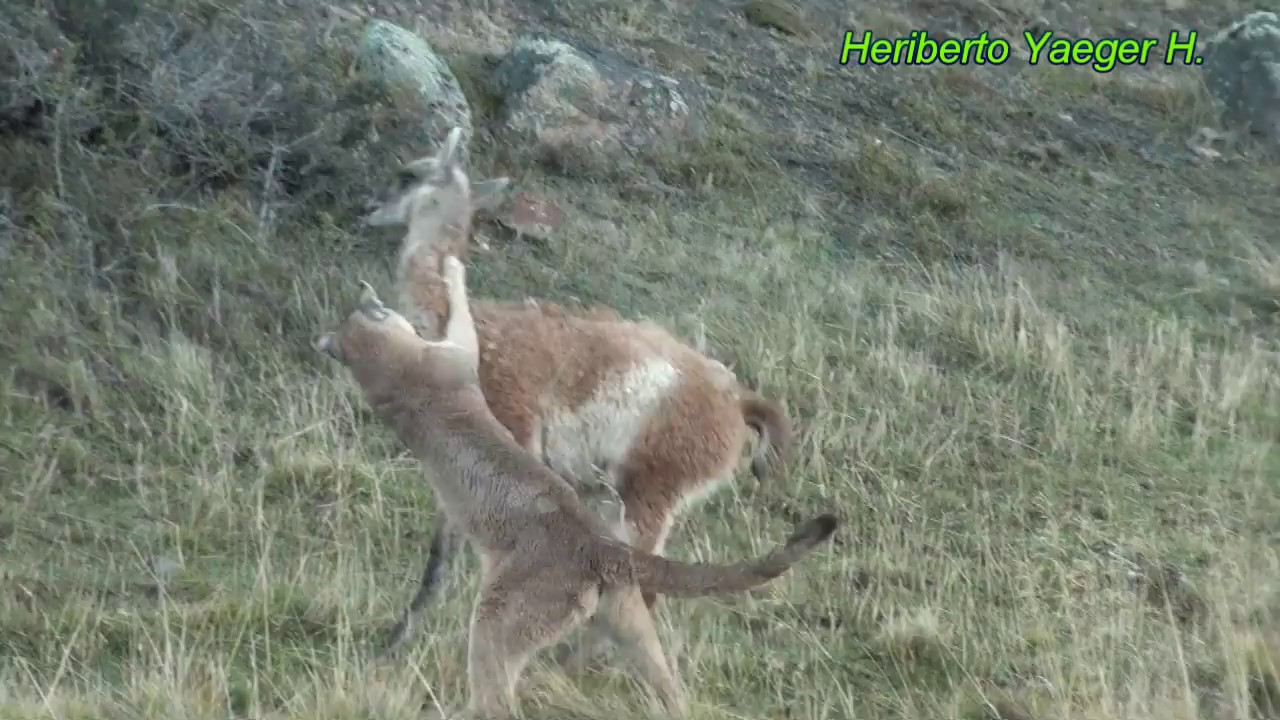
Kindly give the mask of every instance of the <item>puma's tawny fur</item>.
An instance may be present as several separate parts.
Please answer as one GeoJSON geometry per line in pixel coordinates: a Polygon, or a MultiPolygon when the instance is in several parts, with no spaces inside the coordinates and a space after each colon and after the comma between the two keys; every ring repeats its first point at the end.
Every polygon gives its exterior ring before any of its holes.
{"type": "Polygon", "coordinates": [[[481,558],[481,589],[471,616],[468,663],[469,717],[510,718],[518,711],[515,687],[530,656],[589,618],[617,643],[672,716],[683,714],[682,690],[665,658],[642,590],[686,597],[742,591],[777,577],[831,536],[838,524],[835,516],[823,515],[801,524],[783,546],[756,560],[729,565],[690,564],[674,561],[633,548],[614,538],[606,523],[586,508],[568,482],[517,442],[490,409],[479,383],[480,346],[467,299],[463,264],[449,256],[442,261],[449,313],[443,340],[424,340],[404,317],[385,307],[367,284],[360,306],[336,331],[321,336],[314,345],[348,367],[378,417],[388,424],[421,462],[449,523],[467,537],[481,558]]]}
{"type": "MultiPolygon", "coordinates": [[[[740,385],[732,371],[688,346],[654,323],[625,321],[616,311],[601,306],[577,312],[542,300],[522,302],[478,302],[472,307],[480,346],[480,385],[492,411],[519,443],[572,483],[584,498],[597,497],[601,489],[622,502],[625,519],[614,524],[616,536],[645,551],[661,554],[676,515],[735,474],[750,429],[759,435],[751,466],[756,478],[765,479],[771,457],[780,458],[791,441],[791,424],[779,405],[740,385]]],[[[439,267],[443,256],[466,257],[473,211],[506,189],[506,177],[471,183],[458,162],[457,137],[452,133],[437,153],[404,166],[397,183],[367,220],[370,225],[407,225],[396,276],[399,307],[426,337],[434,337],[447,312],[447,298],[439,267]]],[[[443,578],[443,568],[456,546],[443,522],[438,524],[414,607],[422,608],[443,578]]]]}

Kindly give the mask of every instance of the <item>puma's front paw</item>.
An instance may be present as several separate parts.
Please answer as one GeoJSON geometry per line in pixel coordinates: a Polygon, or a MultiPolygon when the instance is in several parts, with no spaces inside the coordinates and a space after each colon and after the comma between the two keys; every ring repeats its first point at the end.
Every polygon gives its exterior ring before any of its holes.
{"type": "Polygon", "coordinates": [[[452,289],[460,289],[464,287],[465,283],[465,266],[460,259],[455,256],[449,255],[444,258],[443,263],[443,274],[446,284],[452,289]]]}

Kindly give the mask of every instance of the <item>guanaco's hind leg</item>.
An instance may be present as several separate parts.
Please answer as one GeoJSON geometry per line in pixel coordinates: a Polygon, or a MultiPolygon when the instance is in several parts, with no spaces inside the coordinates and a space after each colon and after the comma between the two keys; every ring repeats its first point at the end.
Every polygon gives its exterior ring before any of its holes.
{"type": "Polygon", "coordinates": [[[461,537],[449,524],[444,512],[439,510],[428,551],[426,563],[418,588],[408,607],[404,610],[400,619],[389,631],[387,640],[378,654],[379,659],[388,659],[414,635],[423,610],[450,578],[447,574],[461,543],[461,537]]]}

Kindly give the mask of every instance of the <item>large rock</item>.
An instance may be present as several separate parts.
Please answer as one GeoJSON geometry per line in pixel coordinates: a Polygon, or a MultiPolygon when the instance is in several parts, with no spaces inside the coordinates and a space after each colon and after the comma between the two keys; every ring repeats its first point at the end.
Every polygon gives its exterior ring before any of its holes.
{"type": "Polygon", "coordinates": [[[670,147],[677,141],[702,132],[700,103],[674,79],[659,75],[611,54],[586,52],[560,41],[543,37],[527,36],[517,41],[495,70],[494,86],[504,101],[498,136],[515,146],[523,145],[541,154],[562,157],[568,152],[580,158],[585,150],[601,163],[611,163],[670,147]]]}
{"type": "Polygon", "coordinates": [[[421,37],[409,30],[382,20],[373,20],[368,23],[361,38],[356,59],[356,68],[365,78],[385,88],[410,91],[422,104],[425,112],[422,116],[424,139],[430,146],[441,142],[453,126],[463,128],[462,157],[466,162],[472,131],[472,119],[470,106],[456,78],[448,66],[421,37]]]}
{"type": "Polygon", "coordinates": [[[1209,87],[1219,105],[1226,124],[1250,133],[1273,149],[1280,150],[1280,16],[1272,12],[1259,11],[1253,13],[1213,36],[1203,62],[1208,72],[1209,87]]]}

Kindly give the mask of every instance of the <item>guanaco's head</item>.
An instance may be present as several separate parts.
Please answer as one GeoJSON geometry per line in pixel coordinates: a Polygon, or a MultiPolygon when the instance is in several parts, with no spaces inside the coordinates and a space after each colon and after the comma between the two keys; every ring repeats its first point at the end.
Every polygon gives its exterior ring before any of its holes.
{"type": "Polygon", "coordinates": [[[312,347],[355,371],[362,384],[361,369],[370,365],[371,361],[392,362],[399,356],[420,353],[425,341],[420,337],[408,320],[394,310],[385,306],[368,283],[361,280],[362,290],[358,306],[334,331],[324,333],[315,339],[312,347]]]}
{"type": "Polygon", "coordinates": [[[391,186],[369,204],[370,210],[363,221],[370,226],[418,226],[424,229],[439,228],[432,237],[451,238],[454,243],[461,243],[463,247],[441,248],[444,252],[460,257],[464,256],[473,213],[478,209],[492,209],[500,203],[511,182],[507,176],[472,182],[462,166],[462,129],[454,126],[436,153],[418,159],[401,166],[391,186]],[[443,232],[449,227],[455,232],[443,232]]]}

